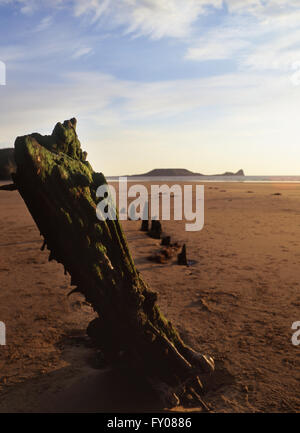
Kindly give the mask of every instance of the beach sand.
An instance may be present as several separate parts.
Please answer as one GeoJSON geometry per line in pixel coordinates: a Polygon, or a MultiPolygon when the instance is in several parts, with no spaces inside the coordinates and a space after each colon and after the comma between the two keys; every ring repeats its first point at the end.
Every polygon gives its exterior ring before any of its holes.
{"type": "MultiPolygon", "coordinates": [[[[160,250],[159,240],[151,239],[139,230],[141,221],[122,221],[137,267],[150,287],[158,292],[160,309],[176,325],[185,341],[201,352],[211,354],[216,360],[217,372],[210,391],[205,398],[215,412],[300,412],[300,346],[292,346],[292,323],[300,320],[300,184],[205,183],[205,222],[203,230],[196,232],[185,232],[185,221],[162,221],[163,228],[173,239],[187,245],[188,258],[197,262],[191,267],[178,266],[175,259],[166,264],[156,264],[147,260],[148,256],[160,250]]],[[[61,265],[48,261],[48,251],[41,252],[42,239],[18,192],[0,192],[0,320],[7,325],[7,346],[0,346],[0,412],[68,411],[73,412],[137,411],[154,410],[155,404],[142,386],[133,385],[134,381],[118,371],[96,369],[97,354],[84,333],[95,313],[79,294],[66,296],[71,289],[69,276],[65,276],[61,265]]]]}

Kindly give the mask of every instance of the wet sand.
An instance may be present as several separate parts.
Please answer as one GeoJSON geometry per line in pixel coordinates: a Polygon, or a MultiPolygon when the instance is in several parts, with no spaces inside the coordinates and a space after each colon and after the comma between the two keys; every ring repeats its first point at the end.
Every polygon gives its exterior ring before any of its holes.
{"type": "MultiPolygon", "coordinates": [[[[216,412],[300,412],[300,346],[292,346],[292,322],[300,320],[300,184],[206,183],[205,188],[205,225],[201,232],[186,232],[182,221],[163,222],[163,228],[174,240],[187,244],[188,258],[197,261],[192,267],[177,266],[175,257],[169,264],[158,264],[147,261],[147,257],[160,249],[159,241],[150,238],[140,231],[140,221],[122,221],[137,266],[150,286],[159,293],[159,305],[168,318],[177,326],[185,340],[198,350],[213,355],[217,363],[217,377],[212,391],[207,394],[206,399],[216,412]]],[[[155,405],[141,387],[132,386],[132,379],[107,370],[95,370],[97,355],[85,335],[85,328],[95,314],[80,295],[65,296],[71,290],[69,277],[64,275],[62,266],[48,260],[48,253],[40,251],[42,241],[33,221],[18,193],[0,191],[0,318],[7,326],[7,346],[0,346],[0,412],[37,411],[138,411],[155,409],[155,405]]]]}

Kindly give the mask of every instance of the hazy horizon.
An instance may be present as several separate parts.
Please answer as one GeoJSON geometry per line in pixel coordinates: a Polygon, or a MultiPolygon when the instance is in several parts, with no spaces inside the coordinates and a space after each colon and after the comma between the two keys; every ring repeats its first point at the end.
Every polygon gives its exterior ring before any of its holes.
{"type": "Polygon", "coordinates": [[[182,167],[195,172],[214,174],[243,169],[247,176],[297,176],[300,171],[300,129],[298,120],[300,104],[300,7],[299,0],[109,0],[0,0],[0,60],[6,64],[6,86],[0,85],[0,148],[12,147],[16,136],[36,131],[46,135],[51,133],[55,123],[73,117],[78,118],[78,135],[94,168],[110,176],[145,173],[157,167],[182,167]]]}

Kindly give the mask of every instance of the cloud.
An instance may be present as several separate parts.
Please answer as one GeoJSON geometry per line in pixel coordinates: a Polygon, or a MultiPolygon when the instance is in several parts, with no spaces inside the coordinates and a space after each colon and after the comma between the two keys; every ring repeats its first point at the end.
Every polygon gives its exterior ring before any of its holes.
{"type": "Polygon", "coordinates": [[[55,8],[63,3],[63,0],[0,0],[0,7],[2,3],[4,5],[5,5],[9,4],[17,6],[23,14],[28,15],[30,15],[39,10],[45,8],[55,8]]]}
{"type": "Polygon", "coordinates": [[[189,35],[192,30],[192,26],[197,20],[200,14],[205,13],[208,7],[222,7],[222,0],[111,0],[4,0],[0,0],[0,4],[13,4],[19,7],[21,12],[25,14],[31,14],[40,9],[72,8],[71,9],[76,17],[88,17],[94,24],[105,16],[110,25],[124,28],[125,33],[131,34],[137,36],[146,36],[152,39],[158,39],[165,37],[183,38],[189,35]]]}
{"type": "Polygon", "coordinates": [[[60,84],[48,84],[45,88],[40,84],[31,83],[29,89],[16,87],[12,90],[4,89],[2,94],[5,99],[5,91],[9,92],[5,106],[0,108],[2,123],[5,118],[10,123],[11,112],[14,120],[22,118],[22,123],[34,126],[37,116],[41,119],[58,118],[62,112],[66,115],[79,115],[85,118],[93,118],[105,126],[104,116],[108,111],[109,125],[113,121],[115,125],[125,124],[132,121],[147,122],[152,121],[174,119],[178,116],[205,111],[217,106],[225,113],[233,112],[240,113],[245,109],[255,112],[258,106],[270,106],[274,104],[274,100],[279,101],[288,97],[292,99],[298,98],[300,90],[294,88],[287,77],[266,77],[260,74],[231,74],[205,78],[145,83],[118,79],[111,75],[93,72],[74,72],[62,74],[60,84]]]}
{"type": "Polygon", "coordinates": [[[91,47],[80,47],[73,53],[72,58],[77,59],[92,53],[92,51],[93,51],[91,47]]]}
{"type": "Polygon", "coordinates": [[[192,25],[197,19],[200,14],[205,12],[207,6],[211,6],[218,7],[222,4],[222,0],[116,0],[87,0],[85,1],[75,0],[75,16],[82,16],[90,13],[94,22],[100,19],[104,16],[108,16],[115,26],[123,26],[126,33],[138,36],[147,36],[153,39],[159,39],[163,37],[168,37],[183,38],[189,35],[191,31],[192,25]]]}
{"type": "Polygon", "coordinates": [[[19,38],[18,43],[4,45],[0,43],[0,59],[8,64],[9,70],[17,70],[21,73],[23,71],[32,69],[34,64],[34,71],[40,70],[42,75],[42,66],[46,61],[55,74],[56,68],[53,69],[58,62],[64,63],[65,69],[71,66],[65,64],[69,61],[76,60],[93,53],[93,49],[91,46],[93,39],[87,35],[83,36],[72,29],[68,29],[54,22],[53,17],[47,16],[38,23],[36,27],[33,27],[31,31],[19,38]],[[63,43],[57,43],[57,39],[52,37],[54,32],[59,35],[63,34],[63,43]],[[36,33],[39,33],[37,38],[36,33]]]}
{"type": "Polygon", "coordinates": [[[35,30],[37,32],[43,31],[49,28],[53,22],[53,18],[51,16],[47,16],[43,18],[37,26],[35,30]]]}
{"type": "Polygon", "coordinates": [[[227,6],[230,13],[249,14],[260,16],[281,15],[286,9],[290,9],[298,8],[299,4],[298,0],[226,0],[224,2],[227,6]]]}
{"type": "Polygon", "coordinates": [[[188,60],[204,61],[213,60],[219,60],[230,59],[237,55],[238,53],[247,48],[252,44],[248,41],[239,37],[230,36],[220,32],[216,34],[209,33],[205,38],[201,38],[197,40],[196,44],[188,48],[185,57],[188,60]]]}
{"type": "Polygon", "coordinates": [[[295,63],[300,61],[300,30],[284,35],[280,35],[256,47],[256,49],[249,53],[247,57],[244,60],[244,66],[256,70],[269,70],[286,71],[291,69],[295,63]]]}
{"type": "Polygon", "coordinates": [[[300,58],[300,54],[296,39],[300,40],[297,28],[300,18],[300,11],[299,0],[162,0],[73,0],[74,12],[77,17],[89,17],[94,22],[104,19],[113,27],[123,27],[125,32],[135,37],[144,36],[157,40],[166,37],[182,39],[188,45],[185,56],[185,60],[203,61],[232,59],[242,68],[248,68],[260,70],[287,70],[300,58]],[[221,24],[208,31],[199,26],[198,19],[201,15],[206,15],[225,6],[228,8],[228,14],[223,17],[221,24]]]}
{"type": "Polygon", "coordinates": [[[293,146],[299,139],[298,119],[300,87],[294,87],[287,77],[267,76],[260,73],[236,73],[204,78],[155,82],[141,82],[116,78],[112,75],[95,72],[61,72],[60,82],[47,84],[31,82],[28,88],[21,83],[12,87],[3,86],[1,90],[0,112],[1,124],[1,144],[12,145],[16,136],[38,130],[42,133],[49,133],[56,122],[75,116],[79,119],[79,135],[95,167],[109,174],[124,174],[124,170],[137,171],[139,163],[141,172],[145,163],[154,166],[158,164],[175,164],[180,160],[186,167],[210,171],[224,171],[240,156],[239,165],[245,167],[243,163],[254,151],[261,152],[268,145],[273,161],[279,153],[281,164],[292,154],[293,146]],[[217,168],[208,164],[220,160],[220,154],[224,160],[224,167],[217,168]],[[159,155],[159,160],[153,161],[153,155],[159,155]],[[132,150],[135,158],[127,158],[132,150]],[[212,157],[213,148],[218,156],[212,157]],[[280,153],[284,147],[285,156],[280,153]]]}
{"type": "MultiPolygon", "coordinates": [[[[260,20],[267,20],[271,17],[284,23],[289,15],[288,20],[296,21],[296,17],[292,18],[292,14],[299,9],[299,0],[162,0],[62,0],[0,0],[0,4],[13,4],[19,7],[21,12],[25,14],[31,14],[40,9],[54,10],[60,8],[71,11],[77,18],[88,18],[93,24],[105,19],[105,25],[112,27],[122,27],[125,32],[136,37],[145,36],[155,40],[165,37],[180,38],[187,38],[197,31],[197,21],[200,16],[209,14],[216,10],[226,7],[230,15],[253,16],[260,20]]],[[[199,52],[198,56],[206,56],[199,52]]]]}
{"type": "Polygon", "coordinates": [[[185,54],[185,59],[196,61],[221,60],[227,59],[235,62],[242,71],[276,71],[285,73],[293,68],[296,62],[300,61],[300,32],[299,28],[300,12],[300,4],[293,1],[288,2],[284,0],[267,1],[253,0],[227,0],[227,4],[230,14],[224,17],[223,22],[209,30],[203,35],[193,38],[185,54]]]}

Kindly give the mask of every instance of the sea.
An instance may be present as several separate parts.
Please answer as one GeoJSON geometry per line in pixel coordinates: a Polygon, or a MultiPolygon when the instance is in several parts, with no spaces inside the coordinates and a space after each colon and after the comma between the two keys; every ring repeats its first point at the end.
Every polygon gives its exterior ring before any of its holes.
{"type": "MultiPolygon", "coordinates": [[[[300,183],[300,176],[152,176],[154,177],[148,176],[128,176],[126,178],[127,182],[170,182],[174,183],[175,182],[231,182],[254,183],[300,183]]],[[[120,181],[126,177],[113,176],[109,176],[105,178],[111,182],[116,182],[120,181]]]]}

